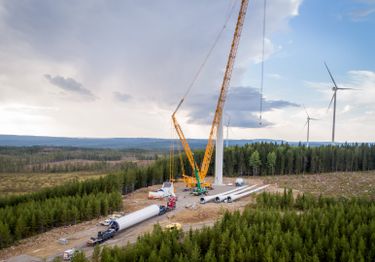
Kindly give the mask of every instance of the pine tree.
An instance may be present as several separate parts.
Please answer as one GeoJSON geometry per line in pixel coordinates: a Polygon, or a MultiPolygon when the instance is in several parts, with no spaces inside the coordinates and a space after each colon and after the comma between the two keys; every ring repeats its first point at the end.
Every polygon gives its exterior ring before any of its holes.
{"type": "Polygon", "coordinates": [[[155,250],[153,250],[150,255],[148,259],[149,262],[161,262],[164,261],[160,258],[155,250]]]}
{"type": "Polygon", "coordinates": [[[253,175],[258,175],[259,169],[261,165],[261,161],[260,158],[259,153],[256,149],[251,155],[249,161],[250,168],[251,166],[253,170],[253,175]]]}
{"type": "Polygon", "coordinates": [[[0,249],[8,246],[12,241],[12,239],[10,231],[8,225],[1,222],[0,223],[0,249]]]}
{"type": "Polygon", "coordinates": [[[56,257],[51,261],[54,262],[62,262],[62,258],[60,257],[56,257]]]}
{"type": "Polygon", "coordinates": [[[274,175],[275,171],[276,159],[277,157],[275,152],[271,152],[269,153],[268,153],[267,157],[267,161],[268,173],[272,175],[274,175]]]}
{"type": "Polygon", "coordinates": [[[214,254],[211,249],[209,249],[204,258],[204,262],[216,262],[216,259],[214,254]]]}
{"type": "Polygon", "coordinates": [[[92,258],[92,262],[100,262],[100,252],[101,254],[100,246],[98,245],[96,245],[93,252],[92,258]]]}
{"type": "Polygon", "coordinates": [[[191,251],[191,257],[190,261],[193,262],[199,262],[200,260],[200,249],[198,245],[197,244],[196,242],[193,246],[193,249],[191,251]]]}
{"type": "Polygon", "coordinates": [[[73,256],[72,260],[70,261],[75,262],[89,262],[89,261],[85,256],[85,255],[81,250],[80,252],[76,252],[73,256]]]}
{"type": "Polygon", "coordinates": [[[26,234],[26,224],[23,217],[21,215],[19,218],[18,216],[17,222],[15,228],[15,239],[18,240],[22,239],[26,234]]]}

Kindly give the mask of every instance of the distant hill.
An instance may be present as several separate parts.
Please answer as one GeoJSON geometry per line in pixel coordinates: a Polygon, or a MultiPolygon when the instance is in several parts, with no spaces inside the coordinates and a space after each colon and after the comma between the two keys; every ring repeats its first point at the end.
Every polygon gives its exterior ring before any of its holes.
{"type": "MultiPolygon", "coordinates": [[[[1,135],[0,136],[0,146],[15,146],[19,147],[26,146],[54,146],[73,147],[96,148],[127,149],[161,150],[165,150],[169,149],[171,141],[170,139],[147,138],[78,138],[58,137],[36,136],[1,135]]],[[[282,140],[260,139],[253,139],[251,140],[229,140],[229,145],[232,146],[236,145],[241,146],[246,144],[259,142],[278,143],[285,143],[287,142],[282,140]]],[[[206,148],[207,140],[203,139],[188,139],[189,145],[194,149],[206,148]]],[[[320,142],[310,143],[315,146],[329,143],[320,142]]],[[[292,144],[297,145],[297,142],[292,142],[288,144],[292,144]]]]}

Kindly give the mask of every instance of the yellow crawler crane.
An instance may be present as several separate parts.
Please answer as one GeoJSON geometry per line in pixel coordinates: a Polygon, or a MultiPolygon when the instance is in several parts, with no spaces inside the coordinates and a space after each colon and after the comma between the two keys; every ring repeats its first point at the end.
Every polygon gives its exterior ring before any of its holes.
{"type": "Polygon", "coordinates": [[[212,187],[211,183],[205,181],[211,160],[214,148],[214,141],[216,137],[217,129],[220,123],[227,94],[237,51],[247,9],[249,0],[242,0],[241,5],[233,38],[229,55],[223,80],[220,93],[217,104],[206,148],[204,157],[200,169],[195,161],[194,156],[181,128],[176,118],[176,114],[180,107],[184,101],[185,97],[183,97],[172,115],[172,120],[175,128],[194,174],[193,176],[182,175],[187,188],[197,188],[197,194],[206,193],[206,188],[212,187]]]}

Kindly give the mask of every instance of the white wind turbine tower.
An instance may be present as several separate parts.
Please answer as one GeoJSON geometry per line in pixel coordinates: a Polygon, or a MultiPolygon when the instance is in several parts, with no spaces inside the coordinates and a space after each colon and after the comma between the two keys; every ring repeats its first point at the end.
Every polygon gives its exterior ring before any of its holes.
{"type": "Polygon", "coordinates": [[[307,124],[307,144],[306,142],[307,147],[309,147],[309,143],[310,129],[310,121],[313,120],[320,120],[315,118],[310,117],[310,116],[307,111],[305,107],[304,105],[304,108],[307,116],[307,120],[305,124],[305,127],[307,124]]]}
{"type": "Polygon", "coordinates": [[[333,102],[333,117],[332,136],[332,143],[336,142],[335,141],[335,132],[336,114],[336,107],[337,91],[340,90],[353,90],[353,88],[339,88],[336,83],[326,63],[324,62],[326,68],[334,85],[332,88],[333,94],[333,95],[329,104],[328,109],[328,111],[331,106],[332,102],[333,102]]]}
{"type": "Polygon", "coordinates": [[[230,146],[229,145],[229,129],[231,117],[229,115],[228,117],[228,121],[226,125],[226,147],[230,146]]]}

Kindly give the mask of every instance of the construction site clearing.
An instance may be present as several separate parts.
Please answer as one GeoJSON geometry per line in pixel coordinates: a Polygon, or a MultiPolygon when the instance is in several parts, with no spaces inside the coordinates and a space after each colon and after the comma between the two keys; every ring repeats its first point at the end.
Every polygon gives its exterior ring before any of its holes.
{"type": "MultiPolygon", "coordinates": [[[[242,210],[245,206],[254,201],[254,195],[249,195],[231,203],[220,203],[210,202],[203,205],[200,202],[200,197],[194,196],[189,192],[184,190],[186,185],[181,182],[175,182],[174,185],[176,195],[178,199],[176,208],[163,215],[153,217],[118,233],[112,238],[100,245],[115,246],[123,246],[129,243],[134,243],[140,235],[152,231],[154,225],[159,224],[164,228],[174,223],[181,225],[182,230],[197,229],[207,226],[213,225],[224,213],[227,210],[231,212],[237,210],[242,210]]],[[[76,249],[83,251],[87,256],[91,256],[94,248],[87,246],[87,242],[91,237],[96,236],[99,231],[105,230],[108,227],[100,224],[109,217],[102,217],[75,225],[57,228],[21,241],[17,245],[4,249],[0,251],[0,261],[18,262],[25,261],[51,261],[58,256],[62,257],[65,250],[76,249]]],[[[140,189],[123,197],[123,211],[117,214],[128,214],[154,204],[159,205],[166,205],[167,199],[148,199],[148,194],[150,190],[158,190],[162,185],[155,185],[150,187],[140,189]]],[[[227,191],[235,188],[234,178],[225,178],[223,186],[215,186],[214,190],[209,190],[209,195],[213,195],[227,191]]],[[[262,186],[264,180],[257,178],[244,179],[247,185],[255,185],[262,186]]],[[[280,188],[275,184],[271,184],[263,191],[274,192],[283,192],[284,188],[280,188]]]]}

